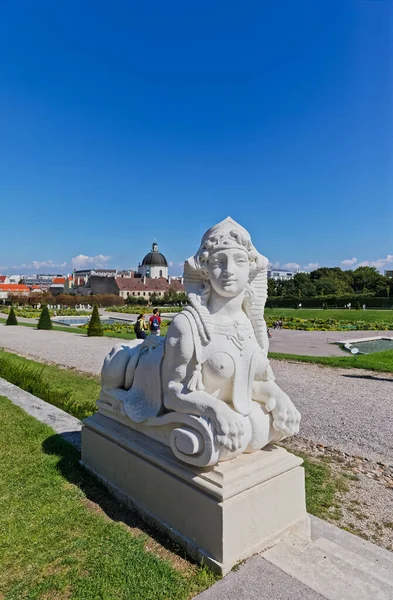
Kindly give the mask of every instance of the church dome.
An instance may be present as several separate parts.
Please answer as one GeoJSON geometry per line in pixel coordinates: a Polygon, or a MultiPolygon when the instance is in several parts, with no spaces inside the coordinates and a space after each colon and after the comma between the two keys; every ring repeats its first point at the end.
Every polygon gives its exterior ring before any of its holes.
{"type": "Polygon", "coordinates": [[[154,242],[152,245],[152,250],[144,257],[142,262],[142,266],[158,266],[167,267],[168,265],[167,261],[164,255],[158,251],[158,245],[154,242]]]}

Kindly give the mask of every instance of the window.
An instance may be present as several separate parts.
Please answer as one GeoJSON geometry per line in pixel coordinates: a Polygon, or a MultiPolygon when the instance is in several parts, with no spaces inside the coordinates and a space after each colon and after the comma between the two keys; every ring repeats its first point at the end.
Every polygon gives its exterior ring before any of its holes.
{"type": "Polygon", "coordinates": [[[138,296],[140,296],[140,292],[138,292],[138,296]]]}
{"type": "Polygon", "coordinates": [[[130,292],[127,292],[127,298],[130,294],[130,292]]]}
{"type": "Polygon", "coordinates": [[[163,276],[163,272],[161,269],[159,272],[159,277],[162,277],[163,276]]]}

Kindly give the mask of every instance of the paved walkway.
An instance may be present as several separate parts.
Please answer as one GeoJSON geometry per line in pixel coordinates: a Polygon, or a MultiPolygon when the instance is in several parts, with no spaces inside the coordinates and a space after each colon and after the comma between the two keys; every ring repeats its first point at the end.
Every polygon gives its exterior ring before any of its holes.
{"type": "Polygon", "coordinates": [[[393,600],[393,553],[392,553],[316,518],[311,516],[311,540],[302,542],[293,538],[287,538],[266,551],[248,560],[217,583],[197,597],[198,600],[387,600],[393,600]]]}
{"type": "Polygon", "coordinates": [[[345,356],[349,354],[333,342],[339,342],[337,341],[374,337],[379,335],[393,338],[393,331],[308,331],[286,330],[279,330],[277,331],[272,331],[272,337],[269,341],[269,350],[272,352],[313,356],[345,356]]]}
{"type": "MultiPolygon", "coordinates": [[[[271,361],[278,383],[290,396],[302,414],[301,435],[308,439],[331,446],[346,452],[386,463],[393,464],[393,375],[369,372],[358,369],[335,369],[314,365],[277,361],[271,361]]],[[[39,331],[32,328],[18,327],[6,327],[0,324],[0,346],[25,356],[98,375],[106,355],[114,345],[123,341],[109,338],[97,338],[55,331],[39,331]]]]}

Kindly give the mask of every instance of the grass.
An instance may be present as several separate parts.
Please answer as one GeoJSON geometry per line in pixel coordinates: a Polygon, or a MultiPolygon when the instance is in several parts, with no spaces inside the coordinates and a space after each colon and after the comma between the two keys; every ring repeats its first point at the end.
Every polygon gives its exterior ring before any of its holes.
{"type": "MultiPolygon", "coordinates": [[[[36,421],[6,399],[0,397],[0,422],[6,425],[0,438],[0,596],[4,600],[173,600],[189,599],[217,580],[208,570],[192,565],[170,551],[174,547],[159,538],[151,539],[149,530],[144,527],[133,513],[119,507],[102,486],[79,465],[80,453],[45,425],[36,421]]],[[[328,465],[305,459],[307,511],[322,518],[336,519],[340,517],[337,495],[346,488],[342,478],[334,475],[328,465]]]]}
{"type": "Polygon", "coordinates": [[[95,405],[100,389],[99,379],[95,377],[50,365],[46,365],[5,351],[0,349],[0,377],[1,377],[23,389],[81,419],[85,418],[95,412],[95,405]]]}
{"type": "Polygon", "coordinates": [[[280,308],[276,309],[265,309],[265,318],[289,318],[314,319],[333,319],[339,321],[354,321],[377,322],[388,322],[393,323],[393,310],[359,310],[353,309],[349,310],[343,309],[285,309],[280,308]]]}
{"type": "Polygon", "coordinates": [[[302,457],[304,461],[303,465],[305,469],[306,507],[308,512],[323,519],[331,520],[332,519],[337,520],[340,516],[340,509],[337,500],[337,494],[348,489],[347,484],[343,476],[339,476],[334,474],[329,466],[313,460],[302,454],[296,453],[302,457]]]}
{"type": "MultiPolygon", "coordinates": [[[[133,331],[125,333],[109,331],[104,331],[104,337],[119,339],[131,340],[136,339],[136,335],[133,331]]],[[[82,335],[86,335],[87,329],[76,328],[69,326],[60,326],[56,325],[52,322],[53,325],[52,330],[57,331],[62,331],[68,333],[72,333],[82,335]]],[[[32,323],[18,322],[18,326],[23,326],[37,329],[37,323],[32,323]]],[[[167,326],[163,325],[161,328],[161,335],[166,335],[167,330],[167,326]]],[[[7,319],[0,318],[0,323],[5,323],[7,319]]]]}
{"type": "Polygon", "coordinates": [[[1,600],[130,600],[185,600],[192,597],[213,583],[216,579],[207,569],[197,567],[168,551],[134,524],[139,524],[131,512],[124,513],[101,486],[79,465],[80,454],[50,428],[27,415],[5,398],[0,397],[0,421],[3,425],[0,440],[0,594],[1,600]]]}
{"type": "Polygon", "coordinates": [[[348,368],[357,368],[380,372],[393,372],[393,350],[387,350],[366,355],[335,357],[326,357],[310,356],[269,352],[269,358],[280,360],[287,360],[296,361],[304,363],[308,363],[319,364],[331,367],[348,368]]]}

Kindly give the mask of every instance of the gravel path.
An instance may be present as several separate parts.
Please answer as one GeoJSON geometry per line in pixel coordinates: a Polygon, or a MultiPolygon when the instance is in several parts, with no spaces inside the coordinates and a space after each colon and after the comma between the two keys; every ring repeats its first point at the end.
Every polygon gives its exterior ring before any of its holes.
{"type": "Polygon", "coordinates": [[[116,343],[122,343],[121,339],[89,337],[83,334],[75,334],[58,331],[47,331],[24,327],[6,327],[0,323],[0,347],[11,350],[19,354],[46,362],[51,362],[90,373],[99,374],[105,357],[116,343]]]}
{"type": "MultiPolygon", "coordinates": [[[[389,374],[379,374],[356,369],[334,369],[320,366],[278,361],[272,361],[277,382],[291,397],[302,414],[301,435],[305,438],[331,446],[349,453],[393,464],[393,376],[389,374]]],[[[119,340],[107,338],[88,338],[82,335],[51,331],[40,331],[23,327],[6,327],[0,324],[0,347],[46,362],[51,362],[99,375],[105,356],[119,340]]]]}

